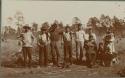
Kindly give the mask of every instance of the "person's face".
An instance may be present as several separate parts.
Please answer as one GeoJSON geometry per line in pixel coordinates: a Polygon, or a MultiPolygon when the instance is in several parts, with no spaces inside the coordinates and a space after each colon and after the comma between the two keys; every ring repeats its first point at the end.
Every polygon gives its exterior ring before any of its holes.
{"type": "Polygon", "coordinates": [[[80,26],[78,26],[78,30],[81,30],[83,28],[80,26]]]}
{"type": "Polygon", "coordinates": [[[45,30],[41,30],[42,34],[43,33],[47,32],[45,30]]]}
{"type": "Polygon", "coordinates": [[[92,33],[92,30],[90,28],[89,33],[92,33]]]}
{"type": "Polygon", "coordinates": [[[66,32],[69,32],[71,30],[68,28],[66,28],[66,32]]]}
{"type": "Polygon", "coordinates": [[[47,31],[43,30],[43,34],[44,33],[47,31]]]}
{"type": "Polygon", "coordinates": [[[24,28],[24,32],[27,32],[29,30],[25,29],[24,28]]]}
{"type": "Polygon", "coordinates": [[[28,32],[33,30],[30,29],[27,30],[28,32]]]}
{"type": "Polygon", "coordinates": [[[103,46],[103,44],[100,44],[101,49],[103,46]]]}
{"type": "Polygon", "coordinates": [[[26,29],[22,28],[22,32],[25,32],[25,30],[26,29]]]}

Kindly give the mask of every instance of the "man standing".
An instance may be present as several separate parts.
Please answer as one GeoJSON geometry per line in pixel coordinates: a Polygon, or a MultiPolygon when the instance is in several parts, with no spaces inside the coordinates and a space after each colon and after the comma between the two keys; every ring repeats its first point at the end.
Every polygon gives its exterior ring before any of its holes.
{"type": "Polygon", "coordinates": [[[22,48],[24,60],[24,67],[26,67],[27,65],[27,56],[29,60],[28,61],[28,66],[30,67],[31,67],[32,57],[31,55],[32,51],[32,46],[33,48],[32,44],[33,46],[34,37],[31,31],[31,28],[30,27],[26,25],[26,26],[23,27],[24,31],[24,33],[22,33],[22,42],[23,48],[22,48]]]}
{"type": "Polygon", "coordinates": [[[51,48],[52,60],[54,66],[59,66],[57,67],[61,66],[59,64],[59,60],[60,56],[58,46],[60,44],[58,44],[60,36],[59,32],[57,31],[56,30],[59,24],[58,25],[58,21],[55,21],[52,25],[50,29],[50,39],[51,43],[50,44],[51,48]]]}
{"type": "Polygon", "coordinates": [[[79,63],[80,65],[83,60],[83,58],[85,58],[84,44],[85,38],[85,33],[82,29],[82,24],[79,23],[78,25],[77,23],[78,29],[76,32],[76,58],[78,63],[79,63]]]}
{"type": "Polygon", "coordinates": [[[69,64],[72,64],[72,33],[70,32],[70,28],[68,24],[65,28],[65,32],[63,32],[63,36],[64,46],[64,67],[67,67],[65,68],[69,67],[69,64]]]}
{"type": "Polygon", "coordinates": [[[49,35],[46,31],[48,29],[45,27],[41,27],[41,30],[38,36],[38,40],[39,52],[39,64],[41,67],[44,63],[44,66],[47,66],[48,64],[48,53],[47,49],[48,51],[47,46],[48,48],[49,35]],[[43,62],[43,60],[44,60],[44,61],[43,62]]]}

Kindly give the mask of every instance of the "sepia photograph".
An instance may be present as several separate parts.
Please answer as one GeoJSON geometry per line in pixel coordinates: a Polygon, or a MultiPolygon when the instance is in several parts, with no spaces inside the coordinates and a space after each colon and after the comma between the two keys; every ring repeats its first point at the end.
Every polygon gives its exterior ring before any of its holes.
{"type": "Polygon", "coordinates": [[[112,78],[125,77],[125,1],[70,1],[72,0],[67,1],[41,0],[1,0],[1,32],[0,36],[1,38],[0,64],[0,77],[3,78],[75,78],[102,77],[106,78],[110,77],[112,78]]]}

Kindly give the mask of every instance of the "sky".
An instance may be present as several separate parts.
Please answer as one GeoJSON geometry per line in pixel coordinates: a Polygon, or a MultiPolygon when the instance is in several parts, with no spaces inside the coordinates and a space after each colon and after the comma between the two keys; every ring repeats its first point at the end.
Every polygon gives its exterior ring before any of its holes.
{"type": "Polygon", "coordinates": [[[14,28],[16,27],[14,19],[12,22],[8,22],[7,19],[9,17],[14,17],[14,16],[18,10],[22,12],[24,17],[25,17],[25,24],[32,24],[34,22],[38,23],[40,26],[43,22],[47,21],[51,24],[55,19],[60,21],[64,23],[64,25],[68,24],[72,24],[72,18],[75,17],[79,17],[82,23],[85,24],[86,24],[89,18],[93,16],[100,17],[101,14],[109,15],[110,17],[117,16],[117,17],[122,19],[125,18],[125,2],[119,1],[30,1],[26,0],[21,1],[15,0],[2,0],[2,26],[10,25],[14,28]]]}

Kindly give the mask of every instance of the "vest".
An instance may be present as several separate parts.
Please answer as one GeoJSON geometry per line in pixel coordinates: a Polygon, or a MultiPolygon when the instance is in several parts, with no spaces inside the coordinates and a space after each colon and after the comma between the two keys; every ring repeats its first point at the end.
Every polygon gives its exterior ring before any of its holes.
{"type": "Polygon", "coordinates": [[[64,41],[71,41],[72,37],[71,32],[66,33],[65,31],[63,34],[63,37],[64,41]]]}
{"type": "Polygon", "coordinates": [[[39,35],[39,43],[42,44],[43,44],[47,41],[49,41],[49,37],[48,33],[42,34],[41,32],[39,35]],[[45,39],[44,37],[45,35],[45,39]]]}

